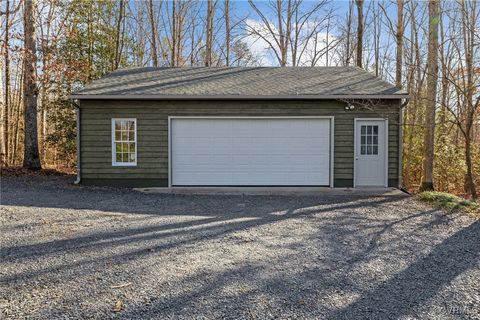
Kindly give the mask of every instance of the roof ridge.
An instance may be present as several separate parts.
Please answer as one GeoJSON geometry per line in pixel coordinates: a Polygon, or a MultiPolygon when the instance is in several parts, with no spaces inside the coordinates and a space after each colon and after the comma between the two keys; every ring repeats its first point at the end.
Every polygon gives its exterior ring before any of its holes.
{"type": "Polygon", "coordinates": [[[176,96],[180,95],[191,96],[229,96],[233,95],[249,97],[298,96],[310,97],[333,96],[379,96],[396,98],[400,95],[405,96],[406,92],[365,70],[354,66],[299,66],[277,67],[189,67],[131,67],[118,69],[101,78],[94,81],[71,95],[115,96],[119,95],[132,96],[176,96]]]}

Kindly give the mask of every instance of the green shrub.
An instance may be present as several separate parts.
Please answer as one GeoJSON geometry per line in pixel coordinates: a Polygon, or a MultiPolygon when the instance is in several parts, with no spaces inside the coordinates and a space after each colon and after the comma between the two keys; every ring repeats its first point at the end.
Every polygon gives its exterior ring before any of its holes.
{"type": "Polygon", "coordinates": [[[435,207],[449,211],[453,211],[460,210],[469,212],[480,213],[480,206],[478,203],[461,198],[452,194],[447,193],[430,191],[431,192],[423,192],[416,195],[417,199],[429,203],[435,207]]]}

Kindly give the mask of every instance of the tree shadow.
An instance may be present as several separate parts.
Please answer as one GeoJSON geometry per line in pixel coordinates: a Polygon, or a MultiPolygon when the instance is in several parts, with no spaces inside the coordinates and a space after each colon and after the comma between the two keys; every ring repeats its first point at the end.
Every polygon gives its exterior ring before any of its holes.
{"type": "Polygon", "coordinates": [[[460,230],[433,248],[429,254],[410,265],[405,269],[381,284],[372,291],[366,293],[353,303],[339,310],[334,311],[329,314],[329,318],[336,319],[368,318],[373,319],[397,319],[403,316],[415,316],[414,312],[416,307],[421,307],[458,276],[472,268],[478,268],[480,259],[480,221],[476,221],[467,227],[460,230]]]}
{"type": "MultiPolygon", "coordinates": [[[[203,301],[212,299],[208,305],[208,314],[213,317],[256,318],[258,312],[269,315],[273,318],[305,317],[331,319],[398,319],[404,316],[416,316],[417,309],[423,307],[442,289],[449,285],[455,278],[471,268],[478,267],[480,242],[479,244],[480,220],[457,232],[432,249],[430,253],[411,264],[404,270],[394,275],[371,291],[366,291],[353,279],[348,271],[336,272],[337,265],[315,268],[295,274],[295,279],[276,275],[265,279],[262,265],[246,264],[218,273],[210,274],[203,272],[184,278],[177,286],[182,289],[169,297],[154,297],[145,304],[128,307],[122,314],[122,318],[128,319],[138,317],[187,317],[192,314],[196,314],[198,308],[204,308],[203,301]],[[329,294],[329,291],[336,291],[341,295],[347,292],[354,292],[360,295],[358,299],[344,307],[336,308],[319,298],[319,293],[329,294]],[[225,298],[221,291],[237,282],[254,284],[252,290],[238,292],[225,298]],[[270,302],[259,311],[258,307],[264,295],[269,295],[270,302]],[[219,295],[224,299],[215,300],[219,295]]],[[[295,255],[287,255],[270,262],[274,264],[290,263],[296,259],[295,255]]]]}
{"type": "MultiPolygon", "coordinates": [[[[13,272],[0,273],[1,284],[14,287],[25,281],[46,282],[51,286],[60,286],[80,278],[94,276],[112,264],[131,268],[138,262],[154,263],[182,254],[181,250],[220,241],[228,248],[230,244],[241,245],[232,240],[232,235],[256,228],[304,220],[312,229],[295,243],[284,243],[280,235],[275,245],[289,249],[290,254],[282,254],[271,260],[262,257],[260,265],[247,260],[241,263],[209,272],[198,269],[191,275],[183,277],[169,297],[151,295],[149,303],[132,305],[119,315],[123,318],[176,316],[183,313],[186,317],[203,300],[210,299],[210,306],[202,305],[203,311],[219,317],[249,317],[249,313],[265,310],[277,317],[320,315],[324,318],[398,318],[412,313],[414,309],[421,306],[459,275],[479,263],[479,221],[459,231],[433,248],[429,254],[412,263],[404,270],[391,276],[371,291],[364,289],[357,278],[351,278],[353,268],[362,263],[374,263],[374,259],[395,257],[395,247],[415,232],[434,229],[451,221],[435,210],[417,209],[411,212],[404,208],[398,208],[398,215],[382,213],[383,208],[399,207],[404,197],[317,197],[207,196],[146,195],[128,190],[63,187],[52,190],[33,185],[28,187],[22,184],[14,186],[2,198],[2,205],[76,209],[88,208],[102,212],[115,212],[138,215],[147,219],[117,230],[97,229],[66,239],[22,245],[13,244],[0,248],[0,258],[3,263],[17,264],[23,268],[13,272]],[[339,307],[331,305],[317,297],[327,295],[332,291],[340,293],[351,292],[359,296],[355,301],[339,307]],[[246,281],[253,289],[224,297],[223,290],[233,283],[246,281]],[[260,310],[256,306],[263,297],[268,297],[270,306],[260,310]],[[310,256],[302,255],[304,241],[311,243],[310,256]],[[298,268],[297,261],[308,262],[309,267],[291,273],[298,268]],[[268,273],[263,271],[277,265],[285,269],[268,273]],[[30,266],[37,261],[56,261],[42,264],[34,268],[30,266]],[[395,228],[405,225],[409,227],[397,234],[395,228]],[[180,218],[174,221],[162,219],[172,216],[180,218]]],[[[49,307],[45,312],[47,316],[63,312],[49,307]]],[[[72,299],[84,300],[83,292],[71,294],[72,299]]],[[[265,248],[272,251],[278,248],[267,243],[265,248]]],[[[262,244],[262,238],[255,238],[250,240],[262,244]]],[[[147,279],[161,284],[163,279],[147,279]]],[[[419,244],[411,248],[421,249],[425,244],[419,244]]],[[[91,310],[91,315],[96,316],[97,310],[91,310]]],[[[92,295],[104,293],[92,291],[92,295]]]]}
{"type": "MultiPolygon", "coordinates": [[[[0,277],[1,282],[14,282],[20,278],[33,278],[43,274],[47,274],[59,269],[63,269],[101,263],[113,258],[117,260],[128,260],[140,258],[149,254],[181,246],[224,236],[229,233],[275,223],[290,219],[306,218],[314,214],[319,214],[335,210],[345,210],[383,204],[392,204],[402,199],[398,197],[378,197],[373,200],[360,198],[339,204],[337,199],[304,199],[297,197],[291,197],[291,203],[281,205],[278,200],[283,197],[269,197],[260,203],[263,198],[253,196],[252,205],[244,207],[240,210],[232,211],[224,207],[221,215],[215,214],[208,214],[200,219],[189,220],[177,223],[165,224],[164,223],[112,231],[108,232],[103,231],[72,238],[25,245],[4,246],[0,248],[0,257],[3,262],[18,262],[35,258],[45,257],[73,250],[100,250],[104,248],[111,249],[129,244],[144,243],[150,240],[165,240],[165,244],[158,245],[102,258],[95,258],[66,263],[42,270],[18,273],[17,275],[8,277],[0,277]]],[[[182,216],[187,208],[188,204],[199,200],[185,197],[190,200],[178,209],[182,216]]],[[[211,201],[217,196],[197,196],[201,199],[211,201]]],[[[160,215],[168,216],[178,214],[172,209],[160,215]]],[[[242,197],[246,203],[251,196],[242,197]]]]}

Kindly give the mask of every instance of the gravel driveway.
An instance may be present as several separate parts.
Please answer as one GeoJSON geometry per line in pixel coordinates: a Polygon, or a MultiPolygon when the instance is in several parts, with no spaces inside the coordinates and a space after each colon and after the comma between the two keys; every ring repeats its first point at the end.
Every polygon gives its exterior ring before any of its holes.
{"type": "Polygon", "coordinates": [[[260,196],[143,194],[135,191],[73,186],[73,177],[3,177],[1,188],[0,232],[1,236],[0,303],[1,319],[36,318],[46,319],[63,318],[187,318],[267,319],[271,318],[374,319],[437,319],[480,318],[480,222],[462,214],[447,214],[429,208],[407,197],[315,196],[260,196]]]}

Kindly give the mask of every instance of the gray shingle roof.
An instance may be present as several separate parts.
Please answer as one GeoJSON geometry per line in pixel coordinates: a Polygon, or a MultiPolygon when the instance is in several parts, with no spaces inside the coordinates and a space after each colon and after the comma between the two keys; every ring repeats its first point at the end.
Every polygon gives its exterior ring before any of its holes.
{"type": "Polygon", "coordinates": [[[238,98],[297,98],[302,99],[363,98],[376,98],[397,99],[409,97],[406,92],[357,67],[241,67],[188,67],[184,68],[133,68],[117,70],[95,81],[70,96],[74,99],[96,98],[127,99],[145,98],[156,99],[221,98],[233,99],[238,98]]]}

